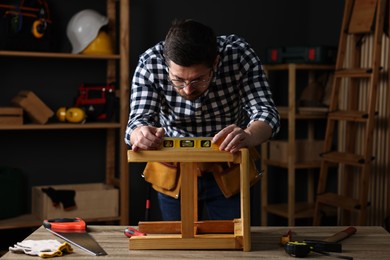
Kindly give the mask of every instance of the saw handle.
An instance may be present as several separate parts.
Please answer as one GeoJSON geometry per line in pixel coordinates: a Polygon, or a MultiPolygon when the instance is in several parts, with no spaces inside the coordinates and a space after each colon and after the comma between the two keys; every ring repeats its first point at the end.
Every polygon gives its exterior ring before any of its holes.
{"type": "Polygon", "coordinates": [[[356,231],[357,231],[355,227],[348,227],[348,228],[335,234],[334,235],[327,238],[323,239],[323,241],[328,242],[339,242],[343,240],[356,233],[356,231]]]}
{"type": "Polygon", "coordinates": [[[86,225],[85,221],[80,218],[76,217],[77,218],[60,218],[45,220],[43,222],[43,226],[48,229],[59,232],[74,231],[86,231],[86,225]]]}

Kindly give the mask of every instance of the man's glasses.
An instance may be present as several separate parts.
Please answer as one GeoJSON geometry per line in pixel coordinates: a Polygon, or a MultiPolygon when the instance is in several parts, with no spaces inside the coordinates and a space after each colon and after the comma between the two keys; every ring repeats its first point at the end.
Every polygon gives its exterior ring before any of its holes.
{"type": "Polygon", "coordinates": [[[168,75],[168,79],[172,86],[180,90],[185,88],[186,86],[194,88],[202,88],[207,87],[211,79],[213,70],[211,69],[207,79],[194,80],[187,83],[187,81],[186,80],[178,79],[171,79],[170,75],[168,75]]]}

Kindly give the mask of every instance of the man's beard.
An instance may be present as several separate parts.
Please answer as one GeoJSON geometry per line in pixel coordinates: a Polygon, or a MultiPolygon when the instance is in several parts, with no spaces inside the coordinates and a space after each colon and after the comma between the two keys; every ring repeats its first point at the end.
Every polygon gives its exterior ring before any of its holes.
{"type": "Polygon", "coordinates": [[[196,90],[188,95],[183,92],[178,92],[179,95],[185,99],[191,101],[193,101],[197,99],[203,95],[207,90],[207,88],[202,89],[196,90]]]}

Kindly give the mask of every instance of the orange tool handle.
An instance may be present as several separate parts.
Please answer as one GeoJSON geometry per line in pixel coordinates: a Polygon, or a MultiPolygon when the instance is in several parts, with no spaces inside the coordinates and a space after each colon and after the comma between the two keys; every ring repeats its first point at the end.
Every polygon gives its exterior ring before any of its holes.
{"type": "Polygon", "coordinates": [[[344,230],[337,233],[332,236],[325,239],[323,239],[323,241],[328,242],[339,242],[343,240],[356,233],[356,231],[357,231],[355,227],[349,227],[344,230]]]}
{"type": "Polygon", "coordinates": [[[76,231],[74,232],[86,231],[86,225],[85,221],[80,218],[76,217],[77,218],[58,218],[54,219],[44,220],[43,224],[45,228],[49,229],[53,231],[61,232],[65,232],[76,231]]]}

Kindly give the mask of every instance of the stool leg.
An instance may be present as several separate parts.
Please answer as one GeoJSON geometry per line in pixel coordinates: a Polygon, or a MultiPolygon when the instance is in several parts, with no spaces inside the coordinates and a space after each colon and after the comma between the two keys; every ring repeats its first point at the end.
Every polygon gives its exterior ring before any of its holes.
{"type": "Polygon", "coordinates": [[[180,164],[181,169],[181,224],[182,238],[193,238],[195,235],[194,223],[197,221],[198,215],[198,207],[197,184],[196,163],[188,162],[180,164]]]}
{"type": "Polygon", "coordinates": [[[241,207],[241,217],[243,237],[243,251],[251,251],[251,245],[250,222],[250,193],[249,172],[249,168],[250,162],[249,153],[248,149],[241,149],[241,153],[240,176],[240,185],[241,207]]]}

